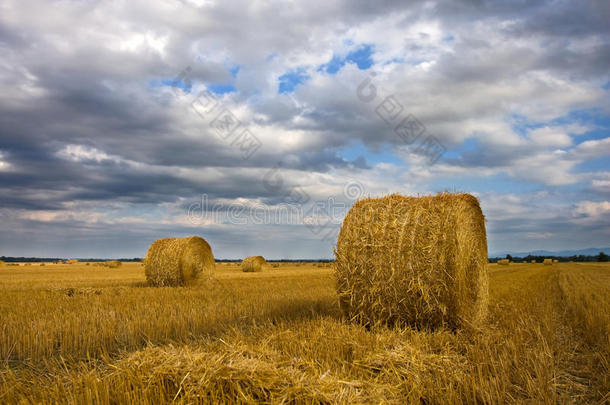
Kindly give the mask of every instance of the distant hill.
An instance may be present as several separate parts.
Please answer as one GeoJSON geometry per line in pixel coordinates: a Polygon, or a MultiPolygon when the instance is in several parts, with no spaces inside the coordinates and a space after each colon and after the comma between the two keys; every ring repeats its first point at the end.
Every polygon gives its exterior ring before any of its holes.
{"type": "Polygon", "coordinates": [[[488,257],[505,257],[508,253],[512,256],[519,257],[524,257],[529,255],[536,256],[551,256],[564,257],[581,255],[590,256],[595,256],[602,252],[610,255],[610,246],[605,248],[591,248],[576,250],[549,251],[545,250],[537,250],[526,252],[504,251],[491,253],[488,257]]]}

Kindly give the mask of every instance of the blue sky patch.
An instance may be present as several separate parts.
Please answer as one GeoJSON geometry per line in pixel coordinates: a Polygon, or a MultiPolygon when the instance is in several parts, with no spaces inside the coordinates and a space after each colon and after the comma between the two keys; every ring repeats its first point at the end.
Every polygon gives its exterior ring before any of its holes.
{"type": "Polygon", "coordinates": [[[304,68],[299,68],[291,72],[286,73],[282,75],[278,78],[279,82],[278,93],[285,94],[293,92],[295,88],[298,84],[302,83],[310,77],[307,75],[304,68]]]}
{"type": "Polygon", "coordinates": [[[368,44],[363,44],[358,47],[347,54],[346,58],[341,58],[336,55],[334,55],[328,63],[321,65],[318,69],[318,71],[324,71],[331,74],[337,73],[347,62],[354,63],[358,66],[359,69],[364,70],[370,68],[373,64],[372,56],[373,52],[373,47],[368,44]]]}
{"type": "Polygon", "coordinates": [[[173,79],[169,79],[153,80],[149,81],[149,86],[152,88],[158,88],[166,86],[176,88],[182,89],[185,93],[190,93],[193,84],[189,81],[175,78],[171,78],[173,79]]]}
{"type": "Polygon", "coordinates": [[[206,84],[206,88],[210,91],[215,94],[224,94],[234,92],[236,92],[236,87],[232,84],[212,83],[208,83],[210,84],[206,84]]]}
{"type": "Polygon", "coordinates": [[[228,70],[232,77],[235,78],[236,78],[241,68],[241,65],[236,65],[229,67],[228,70]]]}
{"type": "Polygon", "coordinates": [[[433,192],[450,191],[461,191],[470,192],[473,190],[479,190],[492,191],[502,193],[512,193],[517,194],[521,193],[541,191],[545,187],[533,182],[527,182],[512,178],[505,173],[497,174],[490,176],[477,176],[475,170],[471,176],[458,175],[435,180],[429,184],[433,192]]]}
{"type": "Polygon", "coordinates": [[[443,158],[456,159],[462,157],[465,153],[472,152],[476,151],[478,147],[478,138],[468,138],[462,142],[458,147],[454,147],[449,149],[443,154],[443,158]]]}

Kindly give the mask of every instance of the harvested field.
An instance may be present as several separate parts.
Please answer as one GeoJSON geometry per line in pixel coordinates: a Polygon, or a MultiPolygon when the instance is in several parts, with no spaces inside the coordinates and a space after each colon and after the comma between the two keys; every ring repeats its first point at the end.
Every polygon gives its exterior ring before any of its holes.
{"type": "Polygon", "coordinates": [[[83,264],[5,268],[0,274],[0,311],[4,323],[0,331],[0,397],[3,403],[36,402],[78,403],[169,402],[250,402],[411,403],[603,403],[610,391],[608,372],[610,319],[607,311],[598,311],[610,305],[610,264],[560,264],[549,267],[524,265],[501,268],[489,264],[490,314],[487,329],[470,334],[443,329],[427,332],[408,328],[366,327],[343,322],[331,270],[308,264],[283,264],[274,271],[244,274],[238,262],[218,267],[216,278],[210,284],[179,289],[148,287],[140,263],[125,263],[119,268],[87,267],[83,264]]]}

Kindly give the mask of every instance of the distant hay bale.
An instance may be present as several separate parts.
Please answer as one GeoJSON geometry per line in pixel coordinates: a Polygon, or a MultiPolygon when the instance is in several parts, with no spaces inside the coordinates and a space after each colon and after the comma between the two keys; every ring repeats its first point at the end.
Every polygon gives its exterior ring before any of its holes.
{"type": "Polygon", "coordinates": [[[40,263],[39,267],[40,266],[45,266],[45,263],[40,263]]]}
{"type": "Polygon", "coordinates": [[[90,263],[88,262],[85,263],[86,266],[90,266],[90,263]]]}
{"type": "Polygon", "coordinates": [[[546,265],[551,265],[553,264],[553,260],[549,258],[545,259],[544,258],[543,264],[546,265]]]}
{"type": "Polygon", "coordinates": [[[408,197],[395,194],[376,199],[368,198],[356,202],[345,217],[338,239],[334,266],[340,305],[343,312],[350,320],[365,324],[411,325],[424,328],[442,326],[452,327],[475,326],[485,319],[488,299],[487,247],[484,217],[477,199],[469,194],[442,193],[434,196],[408,197]]]}
{"type": "Polygon", "coordinates": [[[497,263],[499,265],[508,265],[510,264],[510,260],[508,259],[500,259],[502,260],[498,260],[497,263]]]}
{"type": "Polygon", "coordinates": [[[104,263],[105,266],[111,268],[117,268],[121,266],[122,266],[122,262],[114,260],[115,261],[108,261],[104,263]]]}
{"type": "Polygon", "coordinates": [[[536,263],[536,260],[531,260],[531,263],[534,264],[536,263]]]}
{"type": "Polygon", "coordinates": [[[202,273],[210,274],[214,270],[215,262],[213,254],[209,245],[203,238],[196,236],[182,238],[170,238],[160,239],[152,243],[146,255],[145,264],[145,272],[148,283],[153,286],[180,286],[193,284],[202,273]]]}
{"type": "Polygon", "coordinates": [[[242,261],[241,266],[243,272],[258,272],[262,271],[264,266],[267,263],[263,256],[251,256],[247,257],[242,261]]]}
{"type": "Polygon", "coordinates": [[[64,263],[69,264],[74,264],[78,263],[78,260],[76,259],[70,259],[72,260],[68,260],[64,263]]]}
{"type": "Polygon", "coordinates": [[[559,260],[557,259],[553,259],[553,263],[559,263],[559,260]]]}

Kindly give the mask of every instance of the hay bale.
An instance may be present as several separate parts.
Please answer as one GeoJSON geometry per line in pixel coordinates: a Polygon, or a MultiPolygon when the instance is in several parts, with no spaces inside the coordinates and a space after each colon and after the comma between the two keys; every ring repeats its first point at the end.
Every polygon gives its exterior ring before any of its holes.
{"type": "Polygon", "coordinates": [[[559,263],[559,260],[557,259],[553,259],[553,263],[559,263]]]}
{"type": "Polygon", "coordinates": [[[117,268],[121,266],[122,266],[122,262],[114,260],[115,261],[108,261],[104,263],[105,266],[111,268],[117,268]]]}
{"type": "Polygon", "coordinates": [[[508,265],[510,264],[510,260],[508,259],[500,259],[502,260],[498,260],[497,263],[499,265],[508,265]]]}
{"type": "Polygon", "coordinates": [[[152,243],[146,255],[145,264],[145,272],[148,283],[153,286],[175,286],[192,285],[203,272],[209,275],[213,272],[215,265],[213,254],[209,245],[204,239],[197,236],[182,238],[170,238],[160,239],[152,243]]]}
{"type": "Polygon", "coordinates": [[[442,193],[434,196],[408,197],[395,194],[376,199],[367,198],[356,202],[345,217],[338,239],[334,266],[340,305],[348,319],[367,325],[380,324],[410,325],[424,328],[440,326],[457,327],[479,324],[486,317],[488,296],[487,248],[484,218],[477,199],[469,194],[442,193]]]}
{"type": "Polygon", "coordinates": [[[553,260],[549,258],[545,259],[544,258],[543,264],[546,265],[551,265],[553,264],[553,260]]]}
{"type": "Polygon", "coordinates": [[[534,264],[536,263],[536,260],[531,260],[531,263],[534,264]]]}
{"type": "Polygon", "coordinates": [[[263,256],[251,256],[245,258],[241,263],[241,267],[243,272],[259,272],[263,270],[263,266],[267,263],[263,256]]]}

